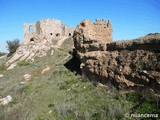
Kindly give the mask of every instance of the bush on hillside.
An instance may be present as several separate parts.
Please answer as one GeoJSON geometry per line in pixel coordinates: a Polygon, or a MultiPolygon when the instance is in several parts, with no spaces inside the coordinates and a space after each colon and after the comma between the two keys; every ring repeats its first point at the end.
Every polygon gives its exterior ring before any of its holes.
{"type": "Polygon", "coordinates": [[[160,34],[160,33],[148,33],[147,36],[152,35],[156,35],[160,34]]]}
{"type": "Polygon", "coordinates": [[[8,57],[9,56],[11,56],[15,51],[16,53],[16,51],[20,44],[19,45],[20,40],[18,39],[14,39],[13,41],[7,40],[7,46],[6,46],[8,51],[9,51],[8,57]]]}
{"type": "Polygon", "coordinates": [[[6,55],[6,53],[2,52],[0,52],[0,57],[6,55]]]}

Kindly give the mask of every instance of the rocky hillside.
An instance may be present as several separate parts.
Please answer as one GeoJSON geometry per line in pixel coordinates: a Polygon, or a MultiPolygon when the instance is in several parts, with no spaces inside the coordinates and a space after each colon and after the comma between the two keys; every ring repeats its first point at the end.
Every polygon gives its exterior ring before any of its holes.
{"type": "MultiPolygon", "coordinates": [[[[139,97],[143,98],[147,97],[140,94],[120,94],[111,84],[107,87],[97,82],[92,82],[85,78],[79,75],[75,75],[77,72],[79,66],[77,63],[77,59],[73,58],[71,54],[69,54],[72,50],[71,45],[73,45],[73,41],[70,39],[66,39],[60,48],[53,48],[48,52],[46,56],[42,57],[35,57],[32,63],[25,61],[18,61],[17,65],[13,69],[7,70],[4,64],[9,58],[6,57],[0,58],[0,120],[26,120],[24,119],[33,120],[70,120],[75,119],[79,120],[84,119],[100,119],[102,120],[115,118],[120,119],[125,118],[125,114],[130,112],[130,111],[138,102],[139,97]],[[51,50],[55,51],[53,55],[50,55],[51,50]],[[133,97],[135,98],[133,103],[132,98],[133,97]]],[[[135,111],[142,111],[143,107],[140,109],[135,109],[135,111]]],[[[155,101],[153,104],[157,103],[155,101]]],[[[143,106],[143,104],[139,105],[143,106]]]]}

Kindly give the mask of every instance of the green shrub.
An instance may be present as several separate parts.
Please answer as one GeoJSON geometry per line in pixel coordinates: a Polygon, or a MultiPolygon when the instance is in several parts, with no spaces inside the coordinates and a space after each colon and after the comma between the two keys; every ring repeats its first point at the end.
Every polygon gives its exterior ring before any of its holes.
{"type": "Polygon", "coordinates": [[[128,93],[126,94],[127,100],[131,101],[137,103],[135,102],[140,102],[138,101],[142,98],[142,94],[140,93],[135,92],[133,93],[128,93]]]}
{"type": "Polygon", "coordinates": [[[58,88],[61,90],[67,90],[68,88],[68,86],[66,85],[62,85],[58,88]]]}
{"type": "Polygon", "coordinates": [[[151,95],[148,94],[147,96],[142,95],[142,93],[138,93],[134,92],[136,93],[130,93],[126,94],[127,100],[132,102],[135,103],[135,106],[132,107],[132,111],[135,113],[142,114],[160,114],[160,104],[159,106],[160,101],[158,97],[151,95]]]}
{"type": "Polygon", "coordinates": [[[86,78],[81,77],[81,79],[80,77],[81,82],[86,83],[90,81],[86,78]]]}
{"type": "Polygon", "coordinates": [[[8,57],[9,56],[11,56],[15,51],[16,53],[16,51],[20,44],[19,45],[20,40],[18,39],[14,39],[13,41],[7,40],[7,46],[6,46],[8,51],[9,51],[8,57]]]}
{"type": "Polygon", "coordinates": [[[54,107],[54,104],[49,104],[48,106],[49,108],[54,107]]]}
{"type": "Polygon", "coordinates": [[[93,81],[92,83],[96,88],[98,86],[98,82],[97,81],[93,81]]]}
{"type": "Polygon", "coordinates": [[[157,111],[154,104],[149,103],[149,102],[146,101],[144,102],[138,106],[137,110],[136,111],[137,113],[142,114],[147,114],[145,113],[149,114],[158,113],[155,111],[157,111]]]}
{"type": "Polygon", "coordinates": [[[78,82],[75,80],[68,80],[64,82],[67,84],[65,85],[70,85],[70,87],[73,83],[74,84],[78,82]]]}
{"type": "Polygon", "coordinates": [[[97,112],[93,114],[92,115],[93,119],[96,120],[100,120],[101,118],[101,113],[97,112]]]}

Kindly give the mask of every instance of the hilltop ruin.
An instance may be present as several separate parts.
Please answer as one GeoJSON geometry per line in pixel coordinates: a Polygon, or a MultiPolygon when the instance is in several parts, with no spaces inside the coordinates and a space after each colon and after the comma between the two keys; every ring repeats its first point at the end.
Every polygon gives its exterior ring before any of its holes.
{"type": "Polygon", "coordinates": [[[36,56],[41,57],[45,56],[50,52],[49,54],[53,55],[54,51],[52,48],[60,47],[64,40],[70,36],[72,36],[74,43],[74,53],[80,61],[80,67],[82,74],[91,80],[100,82],[104,84],[110,83],[114,85],[118,90],[123,91],[145,91],[160,94],[160,34],[153,34],[149,35],[136,39],[132,40],[112,42],[112,31],[113,31],[111,22],[109,21],[97,19],[94,23],[88,20],[84,20],[78,24],[74,31],[74,28],[69,28],[65,25],[62,25],[62,21],[56,20],[45,19],[39,21],[35,24],[30,23],[24,24],[24,41],[10,60],[6,62],[7,69],[12,69],[17,64],[16,60],[20,61],[25,60],[33,62],[36,56]],[[57,43],[52,44],[56,41],[57,43]]]}
{"type": "Polygon", "coordinates": [[[52,42],[54,40],[59,40],[65,37],[69,37],[73,35],[74,28],[70,28],[66,25],[63,25],[61,21],[60,20],[50,19],[41,19],[43,20],[39,20],[36,24],[32,23],[25,23],[24,26],[24,44],[27,44],[32,41],[39,42],[43,41],[48,40],[48,42],[52,42]]]}
{"type": "Polygon", "coordinates": [[[41,57],[46,56],[49,50],[52,52],[49,54],[53,55],[54,51],[53,49],[51,51],[51,48],[54,48],[60,47],[64,40],[73,35],[74,28],[70,28],[66,25],[63,25],[61,21],[60,20],[50,19],[41,19],[43,20],[39,20],[36,24],[32,23],[25,23],[24,26],[24,40],[16,51],[16,52],[11,59],[6,62],[6,67],[7,65],[8,69],[12,69],[18,63],[15,61],[19,60],[18,61],[26,60],[30,62],[33,62],[35,57],[41,57]]]}

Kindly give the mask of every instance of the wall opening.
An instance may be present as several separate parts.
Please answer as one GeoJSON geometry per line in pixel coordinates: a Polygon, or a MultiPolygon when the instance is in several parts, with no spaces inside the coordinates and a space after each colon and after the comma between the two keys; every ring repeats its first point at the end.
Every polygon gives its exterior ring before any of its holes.
{"type": "Polygon", "coordinates": [[[30,41],[34,41],[34,40],[33,36],[30,40],[30,41]]]}
{"type": "Polygon", "coordinates": [[[60,35],[60,33],[56,33],[56,37],[59,37],[60,35]]]}
{"type": "Polygon", "coordinates": [[[51,32],[50,35],[53,35],[51,32]]]}
{"type": "Polygon", "coordinates": [[[32,34],[33,31],[33,28],[30,24],[29,29],[29,30],[32,34]]]}
{"type": "Polygon", "coordinates": [[[83,27],[87,26],[85,24],[85,23],[82,22],[81,25],[83,27]]]}
{"type": "Polygon", "coordinates": [[[69,36],[71,36],[71,33],[69,33],[69,36]]]}

